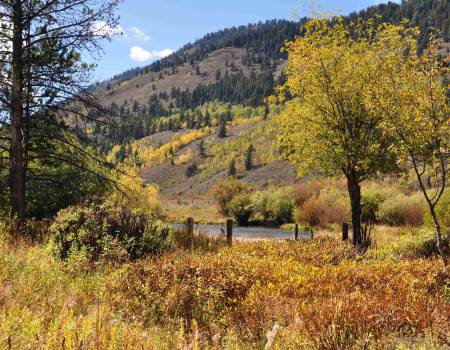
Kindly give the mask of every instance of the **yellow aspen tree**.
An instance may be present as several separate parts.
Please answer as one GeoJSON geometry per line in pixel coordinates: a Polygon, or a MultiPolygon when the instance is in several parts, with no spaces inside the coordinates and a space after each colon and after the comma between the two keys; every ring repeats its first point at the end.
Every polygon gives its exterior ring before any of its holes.
{"type": "Polygon", "coordinates": [[[420,189],[426,202],[434,225],[437,247],[445,266],[450,263],[444,245],[444,235],[436,209],[448,185],[450,173],[450,130],[449,87],[448,78],[450,73],[449,66],[450,62],[449,57],[439,55],[439,42],[436,36],[432,36],[427,49],[417,56],[416,38],[419,31],[412,29],[408,29],[404,23],[403,28],[391,28],[378,44],[378,56],[373,59],[379,73],[379,79],[373,84],[367,97],[375,113],[383,116],[383,125],[386,131],[391,133],[395,137],[392,148],[397,154],[398,160],[414,170],[420,189]],[[427,182],[433,184],[428,187],[427,182]]]}
{"type": "Polygon", "coordinates": [[[373,21],[344,24],[342,17],[332,20],[320,19],[310,20],[303,29],[304,34],[286,45],[289,59],[286,71],[287,80],[284,86],[279,87],[278,98],[282,100],[287,96],[285,103],[285,109],[278,119],[280,128],[278,136],[282,156],[298,166],[300,174],[320,173],[327,175],[345,174],[351,204],[353,239],[355,245],[358,249],[366,243],[361,235],[361,182],[378,174],[395,170],[395,161],[389,138],[384,134],[381,127],[382,119],[380,114],[373,113],[366,100],[366,92],[371,84],[371,80],[377,79],[376,68],[371,59],[376,53],[376,43],[380,38],[373,21]]]}

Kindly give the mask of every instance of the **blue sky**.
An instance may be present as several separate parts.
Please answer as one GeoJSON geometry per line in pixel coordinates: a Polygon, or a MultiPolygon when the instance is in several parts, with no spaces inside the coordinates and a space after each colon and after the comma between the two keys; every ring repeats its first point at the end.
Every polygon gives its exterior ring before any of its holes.
{"type": "MultiPolygon", "coordinates": [[[[143,66],[181,47],[185,44],[201,37],[207,33],[235,25],[240,25],[277,18],[291,18],[296,12],[301,18],[304,14],[301,0],[124,0],[119,9],[120,21],[120,30],[124,35],[114,37],[110,42],[105,43],[104,48],[105,52],[102,58],[97,62],[98,67],[95,73],[95,80],[104,80],[133,67],[143,66]]],[[[362,9],[383,1],[369,0],[320,0],[315,2],[320,12],[329,12],[343,14],[362,9]]]]}

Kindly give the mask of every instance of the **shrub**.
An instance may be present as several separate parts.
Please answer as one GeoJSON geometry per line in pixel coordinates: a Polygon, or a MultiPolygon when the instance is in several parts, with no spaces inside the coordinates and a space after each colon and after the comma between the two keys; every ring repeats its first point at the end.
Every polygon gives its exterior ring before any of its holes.
{"type": "Polygon", "coordinates": [[[317,197],[320,193],[320,187],[318,183],[316,182],[312,182],[310,183],[304,183],[298,184],[294,186],[294,190],[296,205],[300,208],[307,200],[316,195],[317,197]]]}
{"type": "MultiPolygon", "coordinates": [[[[437,257],[440,255],[437,247],[436,240],[432,231],[427,229],[417,229],[412,231],[406,232],[396,241],[376,251],[376,255],[389,257],[393,256],[400,259],[427,259],[433,257],[437,257]]],[[[450,240],[444,240],[444,248],[449,254],[450,250],[450,240]]]]}
{"type": "Polygon", "coordinates": [[[253,213],[253,206],[250,195],[246,193],[241,193],[233,197],[233,198],[229,204],[229,210],[238,223],[240,225],[244,226],[248,225],[250,218],[253,213]]]}
{"type": "Polygon", "coordinates": [[[230,215],[229,210],[229,205],[232,199],[237,195],[243,193],[250,193],[251,189],[250,185],[244,183],[234,178],[228,177],[221,181],[211,188],[210,192],[216,201],[220,211],[224,215],[230,215]]]}
{"type": "Polygon", "coordinates": [[[310,226],[322,226],[328,224],[345,222],[347,218],[347,210],[345,205],[340,200],[329,204],[324,198],[315,196],[306,201],[301,207],[297,207],[294,211],[294,219],[299,222],[302,222],[310,226]]]}
{"type": "Polygon", "coordinates": [[[380,206],[387,200],[401,194],[396,189],[382,187],[378,184],[372,184],[367,187],[363,188],[362,195],[362,221],[366,223],[375,223],[379,222],[379,214],[380,206]]]}
{"type": "Polygon", "coordinates": [[[418,196],[411,196],[400,195],[388,199],[380,205],[378,214],[380,222],[394,226],[406,225],[407,226],[419,226],[424,222],[425,206],[418,196]]]}
{"type": "Polygon", "coordinates": [[[334,223],[341,224],[347,221],[348,219],[347,209],[345,204],[340,201],[336,201],[336,202],[330,204],[325,207],[325,211],[324,215],[322,219],[322,224],[330,224],[334,223]]]}
{"type": "Polygon", "coordinates": [[[255,193],[252,199],[254,206],[255,213],[260,215],[263,220],[268,223],[280,224],[292,222],[293,218],[293,211],[295,204],[295,197],[294,190],[290,187],[285,187],[283,188],[274,188],[267,191],[262,191],[255,193]]]}
{"type": "Polygon", "coordinates": [[[113,208],[118,208],[122,207],[131,210],[136,213],[137,212],[147,215],[153,215],[157,216],[161,211],[159,200],[159,188],[155,185],[145,185],[142,178],[138,174],[137,170],[134,168],[124,168],[124,174],[120,175],[117,182],[118,186],[109,196],[106,201],[107,205],[113,208]]]}
{"type": "Polygon", "coordinates": [[[174,162],[177,165],[183,165],[188,163],[192,160],[194,156],[193,151],[190,147],[187,152],[182,153],[174,162]]]}
{"type": "Polygon", "coordinates": [[[169,248],[173,237],[173,227],[163,224],[144,214],[134,214],[130,211],[123,209],[115,211],[107,206],[96,203],[88,203],[79,207],[69,207],[58,214],[50,228],[52,249],[55,255],[64,261],[73,253],[83,251],[90,260],[94,261],[102,259],[107,260],[116,260],[137,259],[141,257],[158,253],[169,248]]]}
{"type": "Polygon", "coordinates": [[[261,219],[265,222],[269,222],[271,217],[271,214],[269,206],[269,200],[270,200],[268,191],[258,191],[252,196],[252,200],[254,208],[255,215],[258,215],[258,219],[261,219]]]}
{"type": "Polygon", "coordinates": [[[293,216],[293,211],[295,204],[294,191],[288,187],[277,189],[272,189],[269,193],[268,207],[270,215],[270,220],[275,223],[280,224],[285,223],[292,222],[293,216]]]}
{"type": "Polygon", "coordinates": [[[302,207],[295,209],[294,214],[296,220],[304,223],[310,226],[317,226],[321,224],[326,211],[326,208],[324,200],[317,197],[312,197],[305,202],[302,207]]]}
{"type": "Polygon", "coordinates": [[[447,274],[442,273],[439,261],[433,259],[410,261],[355,261],[355,252],[350,245],[327,239],[304,242],[264,242],[238,244],[214,254],[199,252],[178,251],[155,259],[149,259],[132,265],[108,284],[117,311],[136,325],[146,325],[184,321],[186,332],[203,334],[206,349],[209,339],[217,338],[217,344],[211,344],[209,348],[255,348],[255,344],[265,344],[267,332],[277,321],[282,327],[275,340],[274,349],[391,349],[397,348],[383,346],[387,338],[396,335],[414,338],[430,331],[444,344],[449,330],[447,301],[444,297],[447,274]],[[247,340],[248,346],[229,345],[230,329],[237,338],[247,340]],[[376,347],[365,346],[370,342],[376,347]]]}

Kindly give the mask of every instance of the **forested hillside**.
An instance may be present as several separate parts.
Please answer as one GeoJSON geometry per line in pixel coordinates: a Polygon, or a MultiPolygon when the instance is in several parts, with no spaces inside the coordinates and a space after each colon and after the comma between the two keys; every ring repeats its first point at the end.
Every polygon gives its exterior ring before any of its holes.
{"type": "MultiPolygon", "coordinates": [[[[274,87],[283,81],[282,71],[286,60],[286,53],[281,50],[286,41],[290,41],[301,32],[302,25],[306,22],[305,18],[298,21],[275,20],[231,28],[208,34],[193,43],[189,43],[175,53],[148,66],[127,71],[98,86],[97,93],[103,104],[119,116],[119,127],[95,126],[96,141],[104,152],[110,149],[113,145],[127,142],[167,130],[175,131],[185,128],[199,128],[212,125],[208,119],[201,120],[195,117],[194,109],[208,102],[217,101],[232,104],[242,104],[254,107],[264,105],[264,99],[272,94],[274,87]]],[[[450,36],[449,0],[408,0],[399,4],[391,2],[374,6],[362,11],[353,13],[344,18],[348,21],[360,18],[365,20],[378,16],[380,22],[400,23],[403,19],[408,19],[420,28],[419,49],[425,47],[430,31],[438,29],[447,42],[450,36]]],[[[448,51],[447,45],[443,45],[443,53],[448,51]]],[[[216,125],[220,124],[221,120],[216,120],[216,125]]]]}

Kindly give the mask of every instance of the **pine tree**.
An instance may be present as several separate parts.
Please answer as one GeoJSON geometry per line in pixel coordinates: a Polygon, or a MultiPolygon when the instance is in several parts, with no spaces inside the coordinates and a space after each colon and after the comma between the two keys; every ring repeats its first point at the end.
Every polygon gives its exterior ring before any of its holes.
{"type": "Polygon", "coordinates": [[[9,0],[0,2],[0,16],[2,23],[0,34],[1,52],[0,77],[0,122],[2,133],[0,148],[8,150],[9,198],[12,214],[16,216],[19,225],[25,220],[32,191],[42,188],[42,184],[59,184],[56,186],[71,186],[70,182],[58,183],[59,179],[55,174],[55,168],[64,163],[72,170],[81,170],[85,173],[95,172],[93,168],[79,160],[87,158],[82,149],[75,144],[81,141],[79,126],[63,122],[59,115],[73,113],[84,121],[105,117],[105,110],[89,91],[87,78],[91,74],[92,66],[82,61],[81,51],[90,52],[94,57],[100,52],[102,40],[110,38],[114,34],[104,28],[117,28],[118,20],[114,12],[120,0],[9,0]],[[9,137],[3,137],[7,131],[9,137]],[[42,164],[39,169],[36,164],[42,164]]]}
{"type": "Polygon", "coordinates": [[[198,167],[196,163],[197,162],[193,162],[192,164],[187,167],[185,173],[186,177],[190,177],[194,176],[197,172],[198,171],[198,167]]]}
{"type": "Polygon", "coordinates": [[[254,148],[253,144],[250,144],[246,152],[245,167],[247,171],[251,170],[253,166],[253,156],[254,148]]]}
{"type": "Polygon", "coordinates": [[[218,138],[226,138],[227,136],[226,124],[223,122],[219,125],[218,134],[218,138]]]}
{"type": "Polygon", "coordinates": [[[199,154],[201,158],[205,158],[206,156],[204,144],[204,140],[202,139],[199,144],[198,148],[199,154]]]}
{"type": "Polygon", "coordinates": [[[264,114],[263,116],[265,120],[269,118],[268,117],[270,112],[269,106],[267,103],[264,108],[264,114]]]}
{"type": "Polygon", "coordinates": [[[229,164],[228,172],[228,176],[232,177],[236,177],[237,173],[236,164],[234,159],[232,159],[229,164]]]}

